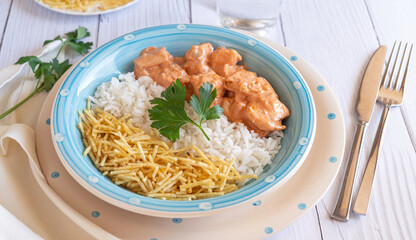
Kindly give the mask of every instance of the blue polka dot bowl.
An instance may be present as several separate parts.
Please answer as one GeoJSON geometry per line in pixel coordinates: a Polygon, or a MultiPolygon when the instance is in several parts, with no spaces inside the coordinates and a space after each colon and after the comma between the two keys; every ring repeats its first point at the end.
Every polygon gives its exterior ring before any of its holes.
{"type": "Polygon", "coordinates": [[[165,25],[139,30],[125,35],[113,40],[93,51],[79,62],[72,70],[64,81],[58,92],[53,105],[51,119],[51,131],[54,141],[55,148],[63,165],[79,184],[98,197],[114,205],[127,210],[143,214],[162,217],[196,217],[209,215],[246,204],[250,205],[268,193],[283,185],[297,170],[306,158],[314,139],[316,120],[315,106],[310,89],[301,75],[289,60],[264,43],[252,37],[224,28],[202,25],[165,25]],[[291,110],[291,116],[283,122],[288,127],[284,131],[285,136],[281,143],[281,149],[257,180],[250,182],[236,191],[222,196],[202,200],[186,201],[174,201],[162,200],[141,196],[116,185],[98,171],[89,158],[82,155],[84,149],[80,133],[77,128],[78,118],[77,111],[86,108],[87,98],[93,94],[99,85],[122,73],[132,72],[134,66],[133,61],[144,48],[151,46],[161,47],[165,46],[170,53],[175,56],[184,56],[189,47],[202,42],[210,42],[215,47],[223,46],[237,50],[242,56],[244,61],[251,71],[255,71],[258,75],[266,78],[277,92],[281,100],[291,110]]]}

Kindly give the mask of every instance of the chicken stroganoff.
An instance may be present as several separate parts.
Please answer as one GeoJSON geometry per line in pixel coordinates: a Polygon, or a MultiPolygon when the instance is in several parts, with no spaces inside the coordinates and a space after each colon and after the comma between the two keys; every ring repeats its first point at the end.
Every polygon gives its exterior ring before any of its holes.
{"type": "MultiPolygon", "coordinates": [[[[280,143],[285,127],[281,121],[290,116],[290,111],[279,99],[277,94],[267,80],[250,71],[237,51],[223,47],[214,48],[211,43],[201,43],[190,48],[183,57],[174,57],[163,47],[149,47],[142,50],[140,54],[134,61],[134,73],[123,74],[99,86],[94,95],[90,97],[92,106],[80,113],[79,125],[85,147],[84,155],[89,155],[98,169],[116,184],[123,186],[138,194],[168,200],[191,200],[219,196],[236,190],[251,178],[255,179],[271,161],[280,148],[280,143]],[[168,89],[173,94],[180,89],[171,89],[176,81],[186,92],[183,99],[188,101],[196,96],[202,101],[204,86],[208,83],[214,88],[210,107],[220,105],[224,115],[200,123],[210,139],[206,138],[193,124],[185,124],[180,129],[180,137],[176,143],[158,135],[158,131],[151,126],[152,122],[149,113],[154,105],[152,99],[160,98],[168,89]]],[[[191,104],[184,102],[184,109],[189,118],[197,122],[199,117],[191,104]]]]}

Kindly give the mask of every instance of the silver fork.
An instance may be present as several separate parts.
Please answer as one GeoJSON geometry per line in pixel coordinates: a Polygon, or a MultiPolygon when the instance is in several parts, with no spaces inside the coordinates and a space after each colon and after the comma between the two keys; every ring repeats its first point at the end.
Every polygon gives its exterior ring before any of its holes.
{"type": "Polygon", "coordinates": [[[391,62],[396,45],[395,43],[391,52],[387,65],[385,69],[377,98],[377,101],[383,104],[384,108],[370,154],[367,164],[356,199],[353,209],[353,211],[359,214],[365,215],[367,211],[372,187],[376,168],[377,161],[386,121],[389,111],[392,106],[398,106],[402,104],[404,89],[413,47],[412,43],[409,51],[407,51],[408,43],[406,43],[402,54],[400,53],[402,42],[400,42],[398,48],[396,55],[395,53],[393,68],[390,74],[390,78],[386,81],[391,62]],[[403,74],[401,73],[403,62],[407,57],[407,63],[403,74]],[[401,57],[400,63],[398,63],[399,55],[403,55],[401,57]],[[399,69],[396,74],[396,69],[397,65],[399,69]],[[393,76],[396,76],[395,81],[393,81],[393,76]],[[396,88],[400,82],[399,89],[396,88]]]}

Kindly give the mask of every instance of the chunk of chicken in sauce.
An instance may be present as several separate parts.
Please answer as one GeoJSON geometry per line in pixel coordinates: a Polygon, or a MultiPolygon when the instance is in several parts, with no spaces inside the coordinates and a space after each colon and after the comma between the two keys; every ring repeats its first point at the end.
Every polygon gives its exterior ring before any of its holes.
{"type": "Polygon", "coordinates": [[[185,86],[187,91],[186,99],[189,100],[191,95],[195,94],[199,96],[199,88],[207,82],[211,83],[217,90],[217,96],[212,105],[220,104],[224,110],[224,114],[231,122],[240,122],[246,125],[249,130],[254,130],[261,137],[266,136],[272,131],[286,129],[281,121],[289,116],[290,112],[284,104],[280,102],[278,96],[266,79],[259,77],[253,72],[247,71],[245,65],[237,65],[243,59],[236,50],[218,47],[215,51],[210,43],[202,43],[199,45],[194,45],[187,52],[185,57],[174,57],[168,53],[164,47],[161,48],[151,47],[144,49],[138,58],[134,60],[135,68],[134,70],[136,78],[143,76],[148,76],[152,78],[160,85],[166,88],[178,78],[180,79],[185,86]]]}
{"type": "Polygon", "coordinates": [[[199,45],[193,45],[187,52],[185,57],[186,61],[186,62],[183,66],[183,67],[189,75],[196,75],[208,72],[211,69],[208,65],[209,58],[211,54],[214,50],[212,45],[209,43],[202,43],[199,45]]]}
{"type": "Polygon", "coordinates": [[[217,95],[215,99],[211,105],[211,107],[220,104],[224,95],[225,91],[224,84],[224,79],[213,71],[209,70],[208,72],[200,74],[193,76],[192,77],[189,83],[192,87],[193,92],[199,97],[199,91],[200,87],[204,85],[204,83],[209,83],[213,85],[213,88],[216,88],[217,92],[217,95]]]}
{"type": "Polygon", "coordinates": [[[284,104],[280,102],[277,94],[267,80],[261,77],[257,77],[256,73],[244,70],[236,72],[225,80],[225,87],[228,91],[224,97],[221,105],[224,110],[224,113],[231,122],[242,122],[250,129],[255,131],[261,137],[266,136],[272,131],[285,129],[285,125],[282,125],[282,120],[286,118],[290,115],[290,112],[284,104]]]}
{"type": "Polygon", "coordinates": [[[135,67],[134,69],[135,77],[148,76],[152,78],[156,82],[160,85],[166,88],[179,77],[183,83],[187,83],[189,81],[189,77],[185,71],[179,65],[175,63],[172,55],[167,51],[165,47],[159,48],[154,47],[150,47],[145,49],[141,52],[140,56],[134,60],[135,67]]]}
{"type": "Polygon", "coordinates": [[[233,49],[228,49],[223,47],[219,47],[214,51],[213,51],[210,57],[210,67],[219,75],[224,77],[228,77],[235,72],[243,69],[246,67],[243,65],[238,65],[236,64],[242,60],[242,59],[241,55],[236,51],[233,49]]]}

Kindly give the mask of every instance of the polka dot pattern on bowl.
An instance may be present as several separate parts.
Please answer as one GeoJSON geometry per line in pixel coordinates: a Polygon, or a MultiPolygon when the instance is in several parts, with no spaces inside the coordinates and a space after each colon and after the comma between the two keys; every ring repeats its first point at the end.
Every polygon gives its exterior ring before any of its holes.
{"type": "Polygon", "coordinates": [[[308,138],[303,137],[299,139],[298,143],[301,145],[305,145],[309,142],[308,138]]]}
{"type": "Polygon", "coordinates": [[[255,201],[255,202],[251,204],[254,206],[260,206],[262,202],[260,201],[262,200],[257,200],[259,201],[255,201]]]}
{"type": "Polygon", "coordinates": [[[131,40],[133,40],[135,38],[134,35],[130,34],[128,34],[124,36],[124,39],[128,41],[131,40]]]}
{"type": "Polygon", "coordinates": [[[295,88],[296,89],[301,89],[302,87],[301,83],[297,81],[293,83],[293,85],[295,88]]]}
{"type": "Polygon", "coordinates": [[[99,179],[97,177],[93,176],[89,176],[88,179],[91,183],[98,183],[99,179]]]}
{"type": "Polygon", "coordinates": [[[83,61],[85,62],[82,62],[78,65],[82,68],[85,68],[89,66],[90,65],[88,61],[83,61]]]}
{"type": "Polygon", "coordinates": [[[186,25],[181,24],[177,26],[177,29],[181,31],[185,30],[187,28],[186,25]]]}
{"type": "Polygon", "coordinates": [[[208,215],[217,210],[247,201],[250,207],[253,202],[259,199],[258,195],[273,187],[281,181],[286,181],[286,177],[303,161],[310,147],[316,121],[316,113],[312,96],[303,78],[290,62],[290,54],[287,58],[256,38],[222,28],[193,24],[174,24],[142,29],[135,32],[126,34],[102,46],[84,58],[73,70],[62,84],[54,102],[51,118],[51,123],[53,134],[60,133],[65,139],[61,142],[54,142],[60,158],[71,169],[70,174],[97,196],[119,207],[139,213],[159,214],[185,212],[190,215],[199,216],[208,215]],[[281,81],[275,81],[272,87],[281,87],[287,90],[282,99],[293,99],[293,104],[300,107],[292,110],[292,114],[303,117],[301,122],[293,121],[295,125],[299,125],[299,129],[285,136],[295,141],[286,152],[281,151],[284,158],[278,160],[285,164],[283,168],[271,168],[257,184],[252,184],[226,195],[199,201],[176,202],[142,197],[116,185],[102,176],[89,160],[89,156],[82,156],[83,145],[79,137],[79,131],[74,123],[78,118],[77,110],[81,110],[85,105],[85,101],[96,89],[99,84],[109,81],[108,77],[131,68],[131,63],[137,56],[136,49],[143,49],[158,41],[167,47],[175,49],[171,54],[178,54],[188,50],[190,45],[201,43],[199,37],[208,38],[217,46],[232,46],[236,49],[244,50],[244,55],[254,69],[264,69],[265,76],[281,76],[281,81]],[[310,140],[305,146],[296,143],[301,137],[306,137],[310,140]],[[66,89],[70,90],[68,96],[62,96],[59,92],[66,89]],[[302,85],[300,89],[294,89],[293,82],[298,82],[302,85]],[[138,198],[137,204],[131,202],[130,198],[138,198]],[[95,183],[96,179],[90,180],[89,176],[95,176],[99,181],[95,183]],[[128,42],[129,34],[135,38],[128,42]]]}
{"type": "Polygon", "coordinates": [[[273,175],[269,175],[271,176],[266,177],[264,181],[270,183],[274,181],[275,181],[276,177],[273,175]]]}
{"type": "Polygon", "coordinates": [[[255,46],[259,43],[258,42],[252,39],[250,39],[249,41],[248,39],[248,44],[251,46],[255,46]]]}
{"type": "Polygon", "coordinates": [[[129,201],[131,204],[138,205],[142,202],[141,201],[139,198],[129,198],[129,201]]]}
{"type": "Polygon", "coordinates": [[[58,133],[54,135],[54,140],[57,142],[62,142],[64,140],[64,136],[62,134],[58,133]]]}
{"type": "Polygon", "coordinates": [[[212,208],[212,204],[208,202],[204,202],[199,204],[199,208],[203,210],[211,210],[212,208]]]}
{"type": "Polygon", "coordinates": [[[60,91],[60,95],[63,96],[67,96],[69,94],[69,90],[68,89],[64,89],[60,91]]]}

